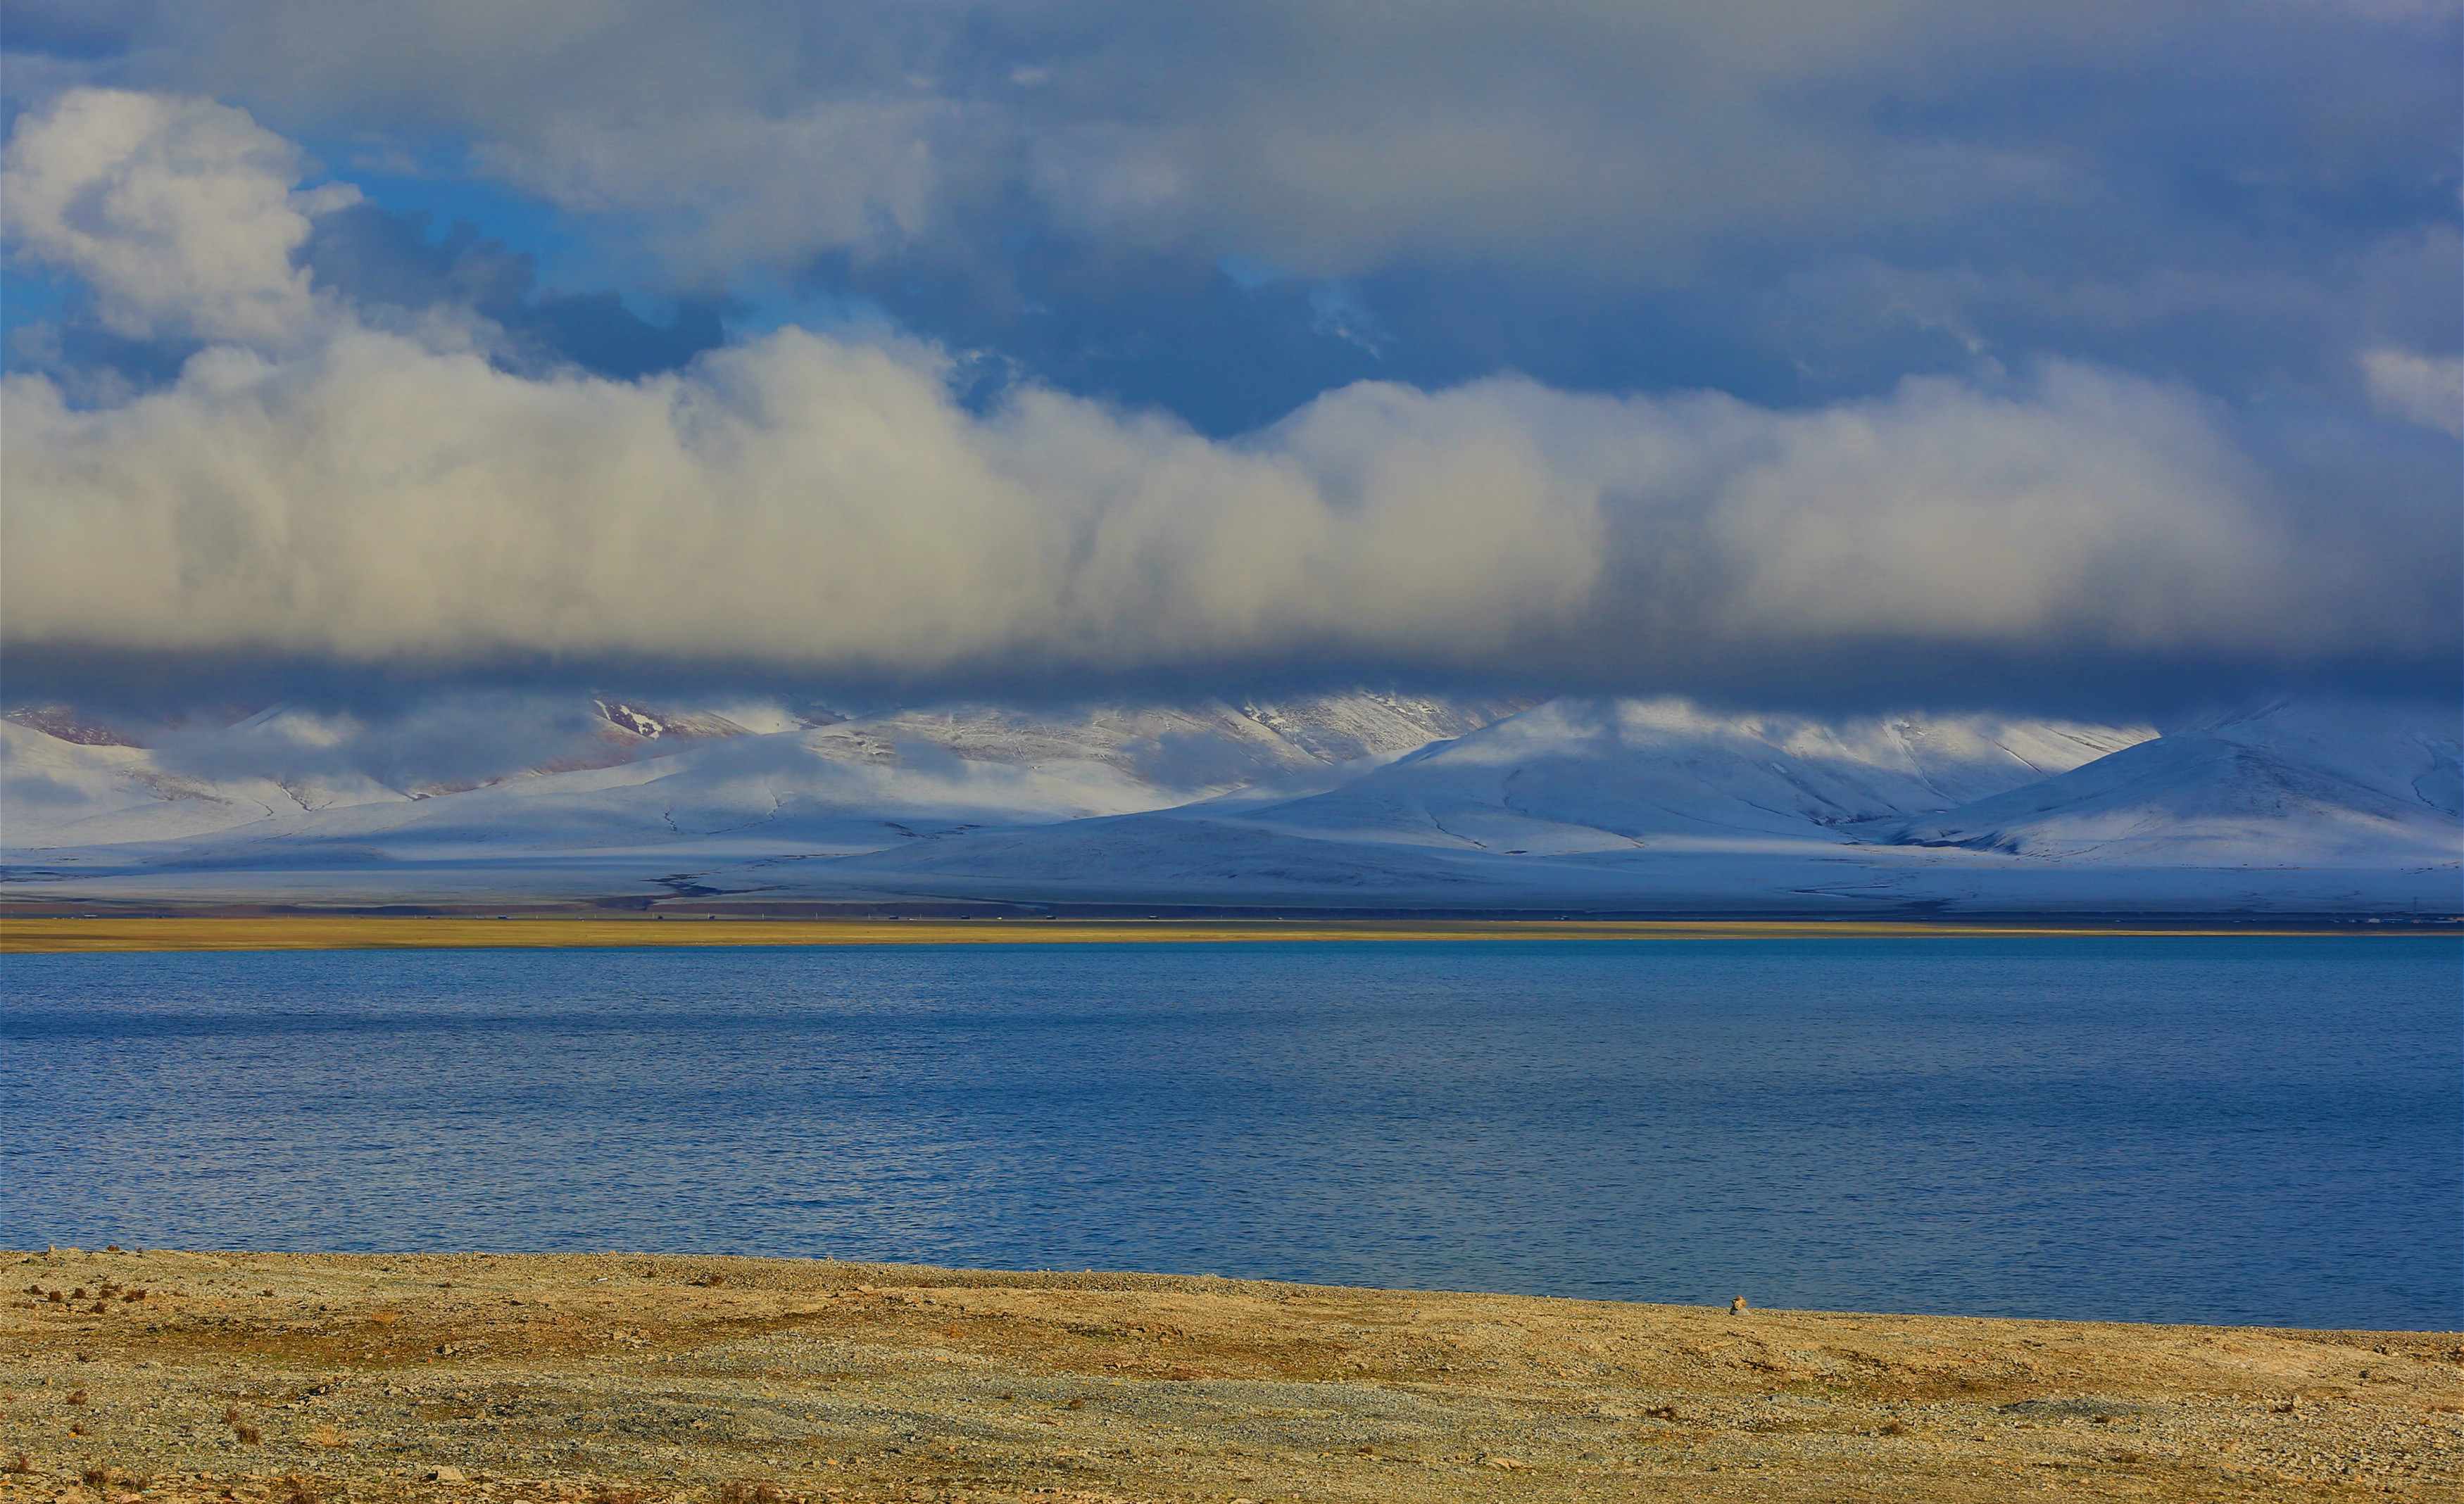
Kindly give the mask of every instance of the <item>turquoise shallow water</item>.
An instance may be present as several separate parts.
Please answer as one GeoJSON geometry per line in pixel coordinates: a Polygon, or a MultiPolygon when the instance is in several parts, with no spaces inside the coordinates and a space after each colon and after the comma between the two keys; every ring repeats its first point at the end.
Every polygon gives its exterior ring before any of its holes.
{"type": "Polygon", "coordinates": [[[2079,1318],[2454,1329],[2464,1321],[2464,948],[2445,939],[1973,939],[1093,946],[13,956],[0,964],[0,1242],[287,1248],[737,1251],[1007,1267],[1120,1268],[1656,1300],[2079,1318]]]}

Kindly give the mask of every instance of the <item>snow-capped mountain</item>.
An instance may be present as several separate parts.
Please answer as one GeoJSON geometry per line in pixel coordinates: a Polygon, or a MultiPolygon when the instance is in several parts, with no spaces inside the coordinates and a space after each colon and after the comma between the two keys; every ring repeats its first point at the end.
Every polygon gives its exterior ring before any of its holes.
{"type": "Polygon", "coordinates": [[[547,715],[531,734],[504,736],[517,766],[486,777],[440,781],[393,742],[435,740],[433,726],[389,730],[278,708],[150,749],[54,706],[39,713],[54,725],[90,729],[86,739],[67,742],[17,715],[0,726],[0,838],[11,852],[183,841],[164,861],[245,849],[267,854],[332,841],[594,847],[754,831],[809,851],[858,851],[914,838],[919,831],[1038,823],[1167,807],[1287,775],[1393,756],[1509,715],[1526,704],[1357,692],[1270,703],[1085,707],[1040,713],[970,704],[850,716],[758,705],[677,711],[612,698],[590,702],[587,714],[547,715]]]}
{"type": "Polygon", "coordinates": [[[2209,719],[2069,772],[1897,826],[1885,838],[1902,843],[1962,847],[2093,862],[2236,865],[2400,865],[2455,861],[2464,808],[2464,765],[2459,758],[2459,729],[2452,712],[2383,706],[2278,703],[2255,710],[2209,719]]]}
{"type": "Polygon", "coordinates": [[[1247,812],[1259,823],[1308,835],[1527,854],[1647,847],[1660,842],[1819,836],[1853,822],[1947,808],[2064,772],[2152,736],[2152,730],[1970,716],[1860,718],[1832,724],[1798,716],[1718,714],[1679,699],[1561,699],[1447,743],[1431,746],[1338,790],[1247,812]]]}
{"type": "MultiPolygon", "coordinates": [[[[1098,706],[1054,712],[979,705],[858,712],[746,704],[679,709],[609,699],[502,741],[512,770],[444,783],[375,731],[281,710],[156,749],[107,734],[72,742],[17,720],[0,728],[0,831],[11,855],[10,896],[349,902],[665,901],[673,895],[768,902],[967,901],[1651,912],[2034,911],[2457,912],[2464,795],[2453,712],[2280,704],[2171,731],[1979,714],[1847,718],[1722,713],[1678,700],[1566,699],[1532,705],[1358,693],[1274,703],[1098,706]]],[[[393,738],[439,740],[429,726],[393,738]]]]}
{"type": "Polygon", "coordinates": [[[1715,714],[1680,701],[1557,701],[1318,792],[1259,789],[1168,810],[926,842],[833,862],[833,879],[891,892],[1022,900],[1711,912],[1968,911],[2454,913],[2464,911],[2454,737],[2434,712],[2282,705],[2174,732],[1971,716],[1879,718],[1825,723],[1798,717],[1715,714]]]}
{"type": "Polygon", "coordinates": [[[99,725],[88,724],[89,739],[64,740],[14,715],[0,722],[0,841],[12,851],[52,844],[110,845],[127,841],[168,840],[212,833],[286,815],[371,802],[407,802],[412,796],[361,774],[305,774],[279,769],[270,773],[211,773],[186,769],[99,725]]]}
{"type": "Polygon", "coordinates": [[[1454,739],[1435,743],[1328,789],[1265,785],[1212,800],[1086,824],[1012,831],[890,852],[844,865],[892,882],[1089,883],[1119,890],[1137,875],[1178,888],[1367,889],[1398,887],[1600,890],[1622,882],[1605,864],[1639,853],[1807,858],[1857,841],[1855,823],[1938,811],[2069,770],[2154,735],[2153,730],[1979,716],[1874,717],[1828,723],[1798,715],[1721,714],[1678,699],[1559,699],[1454,739]]]}

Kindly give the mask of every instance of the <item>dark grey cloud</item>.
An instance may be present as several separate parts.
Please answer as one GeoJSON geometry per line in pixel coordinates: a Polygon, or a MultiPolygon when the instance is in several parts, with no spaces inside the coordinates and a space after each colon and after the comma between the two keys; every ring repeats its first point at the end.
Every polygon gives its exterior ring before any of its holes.
{"type": "Polygon", "coordinates": [[[0,43],[10,51],[81,61],[96,61],[124,54],[151,8],[136,0],[8,0],[0,6],[0,43]]]}
{"type": "Polygon", "coordinates": [[[30,391],[11,400],[12,496],[38,497],[12,553],[48,566],[11,594],[14,653],[242,653],[441,673],[634,662],[900,684],[1386,672],[1810,695],[1838,685],[2161,684],[2454,672],[2458,578],[2458,8],[2442,0],[2248,0],[2221,5],[1736,4],[727,5],[203,2],[127,8],[111,41],[41,51],[27,120],[69,100],[92,118],[54,142],[57,184],[137,150],[176,169],[113,179],[126,212],[94,234],[49,191],[14,194],[20,251],[87,281],[91,315],[44,357],[65,388],[99,370],[160,400],[124,412],[98,378],[81,414],[30,391]],[[544,290],[519,250],[325,189],[284,138],[437,144],[663,272],[673,304],[544,290]],[[778,281],[887,312],[899,333],[723,341],[724,289],[778,281]],[[187,542],[90,578],[77,558],[104,515],[187,542]]]}
{"type": "MultiPolygon", "coordinates": [[[[1333,291],[1380,329],[1375,375],[1439,385],[1508,368],[1588,389],[1709,386],[1781,403],[1880,390],[1905,375],[2051,354],[2111,362],[2254,400],[2353,385],[2357,352],[2379,344],[2445,358],[2456,354],[2457,8],[2445,2],[1982,5],[1918,0],[1311,6],[1259,0],[1173,6],[609,3],[583,8],[429,0],[388,6],[209,0],[117,11],[108,77],[230,96],[294,135],[467,142],[473,165],[657,250],[696,295],[752,265],[888,306],[911,329],[1074,390],[1167,407],[1218,433],[1255,424],[1372,366],[1314,307],[1333,291]],[[1229,256],[1288,278],[1239,288],[1215,271],[1229,256]]],[[[569,341],[619,370],[649,337],[574,307],[569,341]]]]}
{"type": "Polygon", "coordinates": [[[468,308],[506,332],[505,359],[532,370],[567,362],[596,374],[626,380],[675,368],[725,339],[721,305],[712,300],[681,298],[666,323],[653,323],[634,312],[613,289],[574,294],[538,288],[535,259],[483,235],[469,221],[458,221],[431,239],[432,216],[418,211],[397,214],[363,200],[319,215],[296,260],[311,272],[316,285],[367,309],[420,311],[442,307],[468,308]]]}

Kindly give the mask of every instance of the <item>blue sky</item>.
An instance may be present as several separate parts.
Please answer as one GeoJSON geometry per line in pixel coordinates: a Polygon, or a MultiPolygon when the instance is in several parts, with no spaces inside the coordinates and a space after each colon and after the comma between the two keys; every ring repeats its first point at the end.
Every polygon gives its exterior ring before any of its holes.
{"type": "Polygon", "coordinates": [[[1063,688],[1385,676],[1805,698],[2168,697],[2298,683],[2448,689],[2458,666],[2458,7],[2444,0],[2246,0],[2233,4],[1209,4],[468,5],[17,0],[8,8],[10,648],[21,675],[89,678],[146,664],[279,664],[316,683],[578,673],[1063,688]],[[395,409],[422,415],[371,446],[362,424],[395,409]]]}

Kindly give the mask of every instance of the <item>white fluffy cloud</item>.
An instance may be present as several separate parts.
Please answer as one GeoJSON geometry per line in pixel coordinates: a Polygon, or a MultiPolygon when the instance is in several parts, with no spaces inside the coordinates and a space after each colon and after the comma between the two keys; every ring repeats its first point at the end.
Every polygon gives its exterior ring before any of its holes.
{"type": "Polygon", "coordinates": [[[785,330],[642,381],[508,373],[460,342],[368,326],[287,268],[299,214],[297,156],[236,111],[187,101],[79,93],[22,130],[9,160],[43,192],[24,244],[77,269],[133,326],[217,338],[169,387],[109,407],[78,409],[44,376],[11,377],[0,419],[0,577],[8,642],[158,650],[244,650],[385,661],[643,656],[922,674],[1003,664],[1100,671],[1338,659],[1547,670],[1551,651],[1643,662],[1789,655],[1857,642],[2053,651],[2318,655],[2406,641],[2438,567],[2401,579],[2302,525],[2198,398],[2095,366],[2055,364],[2025,383],[1911,380],[1886,397],[1792,413],[1720,397],[1575,396],[1507,377],[1436,393],[1369,382],[1328,393],[1270,429],[1232,442],[1030,385],[984,415],[954,400],[936,351],[785,330]]]}
{"type": "Polygon", "coordinates": [[[1887,400],[1797,415],[1716,399],[1588,399],[1506,379],[1436,394],[1370,383],[1328,395],[1270,432],[1230,445],[1044,391],[979,418],[954,403],[929,352],[785,332],[646,381],[523,378],[395,335],[350,327],[285,360],[226,346],[197,357],[176,387],[103,411],[72,411],[42,378],[15,378],[6,395],[5,586],[10,639],[141,647],[247,648],[365,659],[638,654],[925,671],[1004,659],[1111,669],[1330,653],[1492,664],[1520,644],[1641,621],[1675,643],[1802,645],[1851,639],[2158,649],[2352,647],[2307,642],[2284,535],[2252,503],[2250,474],[2190,400],[2124,377],[2072,367],[2015,396],[1914,381],[1887,400]]]}
{"type": "Polygon", "coordinates": [[[300,155],[294,143],[257,125],[245,111],[207,100],[84,88],[62,97],[48,112],[21,120],[7,147],[0,186],[10,207],[9,234],[24,253],[74,272],[92,288],[102,323],[133,338],[170,337],[276,344],[298,338],[318,316],[307,272],[293,267],[292,252],[309,237],[311,214],[353,201],[357,193],[341,186],[299,193],[300,155]]]}

